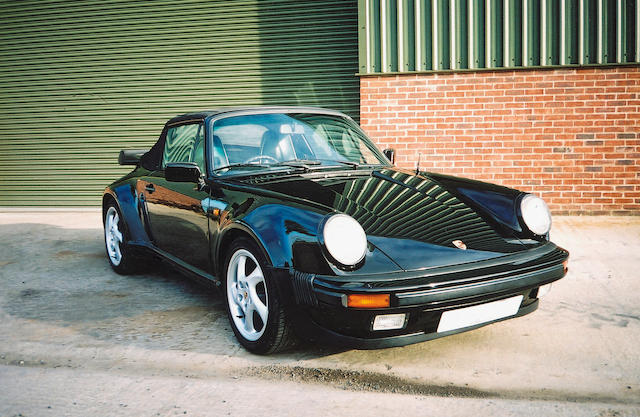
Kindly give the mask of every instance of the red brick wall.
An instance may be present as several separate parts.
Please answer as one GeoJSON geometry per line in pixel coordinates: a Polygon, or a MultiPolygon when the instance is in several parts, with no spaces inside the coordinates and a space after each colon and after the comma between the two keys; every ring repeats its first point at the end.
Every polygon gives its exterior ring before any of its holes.
{"type": "Polygon", "coordinates": [[[580,69],[534,70],[373,76],[361,78],[361,126],[383,148],[396,148],[396,165],[413,169],[421,152],[421,169],[489,181],[539,194],[545,199],[556,214],[640,214],[640,67],[618,67],[607,69],[580,69]]]}

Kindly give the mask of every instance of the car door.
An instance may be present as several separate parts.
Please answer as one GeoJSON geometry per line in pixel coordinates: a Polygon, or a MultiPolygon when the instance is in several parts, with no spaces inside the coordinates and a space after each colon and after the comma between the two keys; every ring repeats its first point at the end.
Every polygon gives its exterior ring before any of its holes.
{"type": "Polygon", "coordinates": [[[142,194],[144,202],[150,237],[157,248],[202,271],[210,272],[208,218],[202,208],[202,201],[208,197],[208,193],[195,183],[173,182],[165,180],[164,169],[169,162],[196,162],[202,173],[206,172],[205,165],[204,127],[201,121],[184,122],[171,126],[167,126],[163,155],[159,169],[138,181],[138,195],[142,194]]]}

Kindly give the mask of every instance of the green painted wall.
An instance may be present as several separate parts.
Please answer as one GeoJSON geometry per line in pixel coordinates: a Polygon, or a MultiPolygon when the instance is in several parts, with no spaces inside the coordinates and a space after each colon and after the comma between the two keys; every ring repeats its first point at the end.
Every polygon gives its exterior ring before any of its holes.
{"type": "Polygon", "coordinates": [[[284,105],[312,105],[338,109],[358,118],[359,105],[357,5],[356,1],[335,0],[297,1],[290,0],[170,1],[151,0],[141,1],[102,0],[96,1],[37,1],[0,2],[0,155],[0,206],[93,206],[99,204],[102,190],[110,182],[128,170],[117,165],[117,154],[122,147],[149,147],[156,139],[165,121],[174,115],[221,106],[273,104],[284,105]]]}

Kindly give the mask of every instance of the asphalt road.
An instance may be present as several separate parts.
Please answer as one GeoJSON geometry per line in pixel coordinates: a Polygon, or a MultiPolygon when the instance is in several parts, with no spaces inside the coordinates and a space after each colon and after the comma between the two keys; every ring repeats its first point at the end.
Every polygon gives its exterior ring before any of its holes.
{"type": "Polygon", "coordinates": [[[570,271],[541,302],[540,308],[529,316],[494,324],[471,332],[406,347],[370,351],[342,350],[326,346],[302,345],[293,352],[267,357],[251,356],[237,345],[226,319],[221,297],[164,267],[150,265],[150,273],[126,277],[112,273],[105,258],[98,212],[51,212],[29,213],[6,211],[0,215],[0,416],[173,415],[325,415],[329,412],[341,415],[389,415],[401,412],[406,415],[450,415],[640,416],[640,218],[584,217],[557,217],[552,232],[552,240],[571,251],[570,271]]]}

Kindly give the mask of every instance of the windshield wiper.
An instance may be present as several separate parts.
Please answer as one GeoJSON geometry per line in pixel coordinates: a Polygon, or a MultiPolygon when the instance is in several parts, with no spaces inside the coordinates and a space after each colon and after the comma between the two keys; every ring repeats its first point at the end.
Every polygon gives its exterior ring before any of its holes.
{"type": "Polygon", "coordinates": [[[353,169],[357,169],[360,165],[359,163],[351,161],[346,161],[337,160],[331,162],[336,162],[353,167],[353,169]]]}
{"type": "Polygon", "coordinates": [[[267,168],[273,165],[271,164],[249,163],[236,163],[214,169],[210,172],[215,172],[223,170],[227,170],[237,168],[267,168]]]}
{"type": "Polygon", "coordinates": [[[312,165],[313,166],[321,165],[321,161],[317,160],[297,159],[293,160],[283,161],[272,165],[277,166],[284,166],[296,168],[302,168],[306,172],[312,169],[312,165]]]}
{"type": "Polygon", "coordinates": [[[364,165],[362,165],[356,162],[350,161],[338,160],[324,159],[320,160],[323,161],[334,163],[338,163],[340,164],[349,166],[353,168],[353,169],[357,169],[359,167],[364,165]]]}
{"type": "Polygon", "coordinates": [[[280,165],[286,165],[290,164],[301,165],[318,165],[322,164],[320,160],[300,159],[293,159],[291,160],[283,161],[277,164],[280,165]]]}

